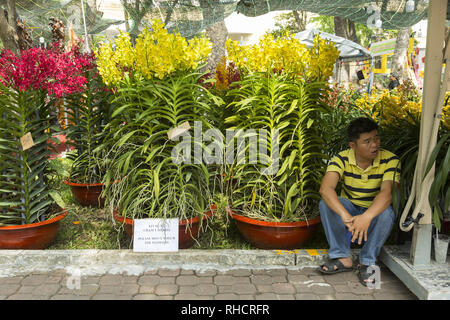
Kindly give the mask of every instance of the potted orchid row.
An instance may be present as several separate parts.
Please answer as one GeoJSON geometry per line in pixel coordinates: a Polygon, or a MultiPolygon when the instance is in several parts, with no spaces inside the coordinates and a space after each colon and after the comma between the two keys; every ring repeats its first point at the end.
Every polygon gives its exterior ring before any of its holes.
{"type": "MultiPolygon", "coordinates": [[[[288,33],[277,40],[266,35],[257,46],[244,48],[233,42],[227,44],[229,64],[225,60],[219,64],[213,79],[209,79],[202,68],[210,51],[210,45],[207,39],[200,36],[187,41],[178,34],[168,34],[159,21],[154,21],[151,29],[145,29],[133,46],[128,34],[123,33],[112,43],[102,45],[96,53],[100,73],[105,83],[116,92],[114,101],[120,106],[113,112],[111,122],[106,126],[107,136],[98,150],[112,154],[104,177],[106,204],[117,220],[129,224],[128,231],[132,235],[132,220],[138,218],[167,218],[176,217],[187,222],[180,230],[180,237],[193,226],[191,218],[200,221],[212,214],[216,192],[224,192],[229,200],[228,212],[249,242],[261,248],[292,248],[300,245],[312,236],[320,220],[316,211],[320,178],[325,169],[323,145],[320,135],[319,114],[327,111],[322,98],[328,90],[325,81],[331,75],[338,52],[332,43],[316,38],[313,48],[308,48],[288,33]],[[235,141],[247,137],[240,135],[247,130],[266,130],[270,134],[259,138],[258,145],[266,144],[270,157],[280,164],[273,172],[273,163],[255,164],[249,162],[249,155],[243,157],[243,163],[226,161],[224,152],[227,129],[236,131],[235,141]],[[262,224],[265,234],[270,228],[272,233],[260,242],[257,233],[249,234],[242,226],[254,218],[263,222],[251,223],[250,229],[262,224]],[[275,156],[274,134],[280,132],[278,143],[280,152],[275,156]],[[286,239],[276,242],[288,229],[293,231],[286,239]],[[197,134],[203,137],[207,136],[211,144],[195,139],[197,134]],[[179,137],[170,137],[174,129],[183,132],[179,137]],[[202,129],[190,130],[194,124],[202,129]],[[222,187],[217,188],[217,176],[222,187]],[[214,130],[213,138],[209,136],[210,130],[214,130]],[[270,175],[261,173],[272,169],[270,175]]],[[[196,238],[198,234],[196,228],[190,238],[196,238]]],[[[249,146],[245,146],[244,153],[248,152],[249,146]]]]}
{"type": "MultiPolygon", "coordinates": [[[[25,118],[29,123],[11,136],[10,130],[0,130],[0,148],[9,152],[0,156],[0,173],[6,182],[0,186],[0,220],[12,224],[24,223],[24,217],[39,215],[39,222],[50,219],[50,207],[54,204],[45,177],[48,167],[46,160],[47,140],[51,135],[49,108],[54,99],[63,99],[67,110],[67,139],[76,151],[68,155],[73,162],[70,178],[66,183],[74,189],[85,185],[91,191],[97,189],[93,202],[85,204],[104,206],[132,237],[134,218],[179,218],[179,248],[191,247],[210,220],[222,212],[234,220],[246,239],[257,247],[286,249],[298,247],[313,235],[320,220],[315,209],[318,197],[318,188],[325,157],[320,132],[319,114],[328,112],[327,106],[322,103],[327,92],[326,80],[331,74],[338,53],[333,44],[316,38],[313,48],[308,48],[288,34],[276,39],[266,35],[258,45],[245,48],[230,40],[227,45],[228,57],[220,63],[211,79],[204,67],[211,50],[211,43],[203,36],[186,39],[177,33],[168,33],[161,22],[152,20],[152,27],[144,30],[133,44],[128,33],[121,33],[114,42],[101,44],[93,54],[82,54],[76,50],[62,52],[41,49],[41,60],[32,61],[37,70],[26,79],[47,79],[44,86],[19,84],[8,79],[7,67],[0,72],[3,82],[0,99],[11,106],[22,104],[23,109],[3,108],[2,128],[15,121],[22,126],[25,118]],[[252,144],[237,149],[236,158],[230,162],[226,152],[228,144],[253,138],[252,131],[267,133],[258,136],[256,145],[266,147],[266,153],[259,155],[261,162],[251,162],[252,144]],[[17,141],[29,132],[35,144],[29,149],[23,149],[17,141]],[[218,198],[227,200],[226,211],[216,207],[218,198]],[[288,231],[292,233],[282,241],[274,242],[288,231]],[[48,56],[57,59],[47,66],[48,56]],[[35,108],[24,108],[32,100],[35,108]],[[49,71],[48,78],[42,77],[44,69],[49,71]],[[227,141],[230,130],[236,134],[227,141]],[[262,226],[262,231],[248,231],[262,226]],[[10,167],[22,169],[13,173],[10,167]]],[[[14,66],[8,70],[19,70],[31,60],[23,51],[19,57],[4,52],[1,57],[14,66]]],[[[88,194],[84,191],[77,199],[81,203],[88,194]]]]}

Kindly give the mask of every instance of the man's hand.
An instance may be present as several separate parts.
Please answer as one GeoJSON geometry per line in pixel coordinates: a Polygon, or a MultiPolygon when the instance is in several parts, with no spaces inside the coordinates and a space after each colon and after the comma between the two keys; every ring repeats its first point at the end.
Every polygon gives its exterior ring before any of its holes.
{"type": "Polygon", "coordinates": [[[352,227],[353,229],[353,223],[355,219],[355,217],[354,217],[347,213],[348,214],[342,215],[341,214],[341,218],[345,226],[350,230],[352,227]]]}
{"type": "Polygon", "coordinates": [[[353,219],[353,223],[349,231],[352,232],[353,238],[352,236],[351,242],[353,242],[357,239],[358,240],[358,244],[362,244],[362,240],[367,241],[367,235],[370,224],[372,219],[369,215],[363,214],[356,216],[353,219]]]}

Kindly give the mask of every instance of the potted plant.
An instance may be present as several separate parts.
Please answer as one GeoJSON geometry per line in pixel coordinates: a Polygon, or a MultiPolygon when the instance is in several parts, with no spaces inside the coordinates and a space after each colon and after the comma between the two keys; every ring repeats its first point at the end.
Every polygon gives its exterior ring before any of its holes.
{"type": "MultiPolygon", "coordinates": [[[[232,62],[228,62],[226,56],[223,56],[216,66],[215,72],[209,72],[201,77],[201,85],[207,89],[217,101],[213,108],[209,108],[206,119],[214,129],[216,133],[220,138],[219,149],[225,151],[227,147],[223,142],[226,142],[227,127],[228,125],[225,120],[235,112],[231,104],[233,98],[228,93],[234,85],[233,84],[241,79],[240,71],[232,62]]],[[[220,199],[220,203],[225,203],[230,195],[236,180],[231,174],[230,165],[226,158],[227,156],[225,152],[222,152],[221,160],[207,165],[208,170],[210,173],[210,184],[212,189],[212,193],[215,199],[220,199]]],[[[220,212],[216,212],[215,218],[219,219],[220,212]]],[[[224,207],[222,211],[226,212],[224,207]]],[[[228,221],[228,216],[225,216],[228,221]]]]}
{"type": "Polygon", "coordinates": [[[179,247],[184,248],[191,246],[198,233],[196,223],[202,224],[207,216],[211,215],[210,204],[209,173],[206,167],[198,157],[191,161],[190,154],[180,160],[176,151],[178,146],[195,147],[195,143],[180,141],[181,136],[176,137],[170,135],[173,129],[187,123],[192,125],[196,122],[208,127],[204,117],[208,112],[209,92],[198,84],[202,75],[199,70],[210,51],[210,43],[204,38],[194,38],[187,41],[178,34],[169,34],[159,21],[152,21],[152,30],[146,29],[136,38],[136,45],[132,47],[129,35],[123,32],[116,40],[114,50],[110,44],[103,45],[97,52],[100,73],[105,83],[115,88],[116,92],[115,102],[120,106],[113,112],[111,121],[106,127],[107,137],[99,148],[112,155],[104,178],[106,203],[117,221],[128,224],[128,232],[132,236],[132,220],[140,218],[180,218],[179,247]],[[115,65],[109,62],[116,61],[115,65]]]}
{"type": "MultiPolygon", "coordinates": [[[[232,175],[238,180],[232,196],[232,207],[230,213],[244,237],[255,246],[264,249],[290,249],[297,248],[312,237],[320,221],[318,206],[320,181],[326,167],[324,149],[324,145],[319,128],[320,113],[329,111],[322,101],[327,89],[326,84],[322,81],[330,75],[329,70],[337,57],[337,53],[331,44],[315,39],[315,47],[309,49],[288,35],[275,40],[268,34],[260,42],[259,47],[242,48],[235,43],[229,43],[227,48],[231,59],[239,66],[247,67],[247,73],[239,84],[239,89],[231,90],[229,94],[234,98],[232,104],[236,114],[228,118],[227,122],[233,125],[232,129],[248,133],[248,129],[258,130],[258,146],[265,145],[269,154],[258,151],[259,159],[267,160],[254,164],[246,157],[234,166],[232,175]],[[324,54],[322,64],[317,62],[319,47],[324,54]],[[257,57],[265,57],[263,63],[257,62],[257,57]],[[261,130],[266,133],[261,136],[261,130]]],[[[251,143],[240,151],[247,152],[251,147],[251,143]]]]}
{"type": "Polygon", "coordinates": [[[104,136],[104,127],[108,122],[112,107],[111,101],[112,92],[107,89],[97,71],[93,53],[91,54],[83,54],[79,53],[79,48],[75,49],[79,57],[84,59],[85,62],[83,71],[85,78],[90,80],[85,85],[84,90],[70,95],[66,98],[66,105],[67,121],[70,125],[66,128],[66,135],[68,144],[76,150],[67,154],[67,158],[72,161],[69,179],[63,182],[69,186],[76,201],[83,206],[88,206],[103,207],[104,203],[104,198],[100,197],[103,187],[102,179],[105,172],[105,155],[95,150],[101,143],[104,136]]]}
{"type": "Polygon", "coordinates": [[[42,249],[48,246],[58,231],[60,220],[66,216],[67,212],[57,206],[52,198],[48,182],[49,164],[48,157],[50,153],[48,142],[52,133],[50,109],[53,97],[60,97],[80,89],[85,80],[80,73],[81,65],[76,62],[70,52],[62,53],[54,49],[32,48],[21,52],[20,57],[5,49],[0,55],[0,216],[0,249],[42,249]]]}

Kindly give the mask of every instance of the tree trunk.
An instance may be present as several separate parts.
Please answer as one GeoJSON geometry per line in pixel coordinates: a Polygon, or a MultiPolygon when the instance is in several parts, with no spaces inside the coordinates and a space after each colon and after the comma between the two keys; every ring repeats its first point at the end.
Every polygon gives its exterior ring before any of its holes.
{"type": "Polygon", "coordinates": [[[406,76],[404,67],[407,60],[407,51],[409,43],[410,35],[410,28],[406,28],[404,29],[399,29],[398,33],[395,50],[391,60],[391,71],[396,73],[400,76],[406,76]]]}
{"type": "Polygon", "coordinates": [[[334,23],[335,35],[341,37],[348,39],[347,28],[347,20],[344,18],[339,17],[335,16],[334,19],[334,23]]]}
{"type": "Polygon", "coordinates": [[[347,19],[348,29],[348,39],[358,44],[360,44],[360,41],[357,36],[356,31],[355,24],[354,22],[347,19]]]}
{"type": "Polygon", "coordinates": [[[294,17],[297,24],[298,29],[297,32],[300,32],[306,30],[307,18],[307,12],[305,11],[299,11],[293,10],[292,12],[294,17]]]}
{"type": "Polygon", "coordinates": [[[19,54],[19,39],[17,27],[17,17],[15,4],[15,0],[6,0],[6,10],[2,10],[0,7],[0,38],[3,44],[3,48],[8,48],[14,53],[19,54]]]}
{"type": "Polygon", "coordinates": [[[358,44],[360,44],[360,42],[357,36],[356,32],[355,23],[351,20],[339,17],[334,17],[334,19],[335,35],[352,41],[358,44]]]}
{"type": "MultiPolygon", "coordinates": [[[[335,35],[343,38],[348,39],[347,27],[348,23],[347,19],[335,16],[334,19],[334,23],[335,35]]],[[[345,84],[349,82],[350,80],[350,68],[348,63],[343,63],[345,64],[340,65],[338,71],[338,76],[339,82],[341,82],[345,84]]]]}
{"type": "Polygon", "coordinates": [[[125,27],[125,31],[128,32],[129,32],[130,28],[129,21],[129,16],[127,11],[124,7],[124,13],[125,27]]]}
{"type": "MultiPolygon", "coordinates": [[[[206,33],[210,40],[212,44],[212,51],[205,68],[205,71],[209,70],[210,72],[215,73],[216,67],[220,61],[223,56],[226,56],[226,52],[225,43],[227,39],[228,35],[228,31],[225,24],[224,20],[220,19],[220,20],[214,23],[206,28],[206,33]]],[[[222,7],[220,5],[218,8],[213,5],[211,1],[205,0],[200,0],[200,5],[203,11],[202,13],[203,17],[203,24],[207,25],[212,17],[223,16],[224,12],[222,7]]]]}
{"type": "Polygon", "coordinates": [[[135,0],[134,2],[129,0],[121,0],[121,3],[129,18],[131,18],[132,22],[132,23],[131,27],[128,27],[130,36],[133,43],[134,43],[137,37],[140,32],[139,30],[139,26],[143,17],[144,17],[146,13],[146,9],[142,6],[141,1],[142,0],[135,0]]]}
{"type": "Polygon", "coordinates": [[[226,42],[228,36],[228,32],[224,21],[221,20],[210,27],[206,29],[207,36],[208,36],[212,43],[212,51],[207,63],[206,69],[214,73],[217,65],[220,61],[223,56],[226,56],[225,42],[226,42]]]}

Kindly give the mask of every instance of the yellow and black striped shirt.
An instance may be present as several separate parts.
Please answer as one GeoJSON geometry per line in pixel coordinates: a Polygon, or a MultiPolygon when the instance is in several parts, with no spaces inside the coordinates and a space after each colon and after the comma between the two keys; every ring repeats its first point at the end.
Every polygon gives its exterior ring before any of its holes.
{"type": "Polygon", "coordinates": [[[401,170],[400,165],[400,159],[394,153],[381,149],[377,156],[373,161],[372,165],[364,170],[357,166],[353,149],[347,149],[334,156],[328,164],[327,171],[331,171],[338,172],[342,181],[342,186],[341,197],[347,198],[356,205],[367,208],[371,205],[375,197],[379,192],[383,181],[389,180],[399,182],[401,170]]]}

